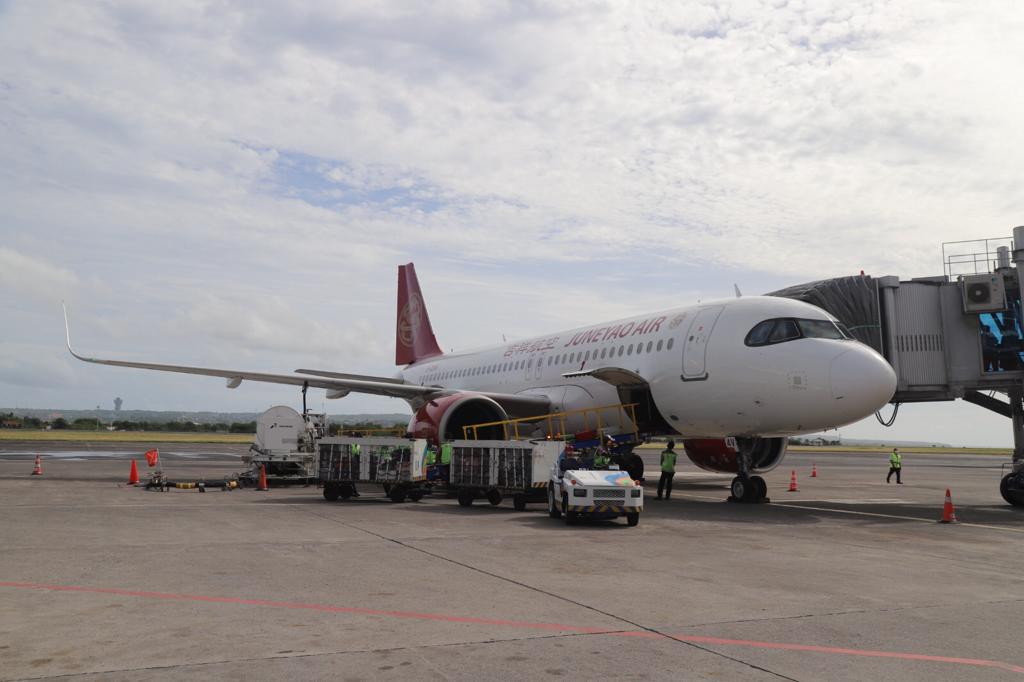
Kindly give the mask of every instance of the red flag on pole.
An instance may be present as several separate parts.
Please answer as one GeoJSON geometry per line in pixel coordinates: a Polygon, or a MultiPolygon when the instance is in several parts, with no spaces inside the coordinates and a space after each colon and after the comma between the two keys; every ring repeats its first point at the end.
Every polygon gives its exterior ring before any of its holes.
{"type": "Polygon", "coordinates": [[[149,467],[154,467],[158,462],[159,454],[157,449],[153,449],[145,452],[145,456],[149,467]]]}

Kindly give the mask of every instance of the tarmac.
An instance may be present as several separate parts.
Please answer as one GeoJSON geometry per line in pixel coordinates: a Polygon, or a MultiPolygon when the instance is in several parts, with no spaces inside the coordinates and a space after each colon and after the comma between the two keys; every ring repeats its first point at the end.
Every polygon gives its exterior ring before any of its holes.
{"type": "MultiPolygon", "coordinates": [[[[479,501],[467,510],[443,496],[395,505],[372,486],[362,486],[360,499],[327,503],[317,487],[156,492],[125,485],[133,455],[145,477],[144,445],[1,444],[0,465],[0,679],[163,680],[189,677],[244,680],[315,679],[361,680],[600,679],[659,680],[1024,680],[1024,656],[1018,635],[1024,594],[1024,511],[1007,506],[997,492],[1004,458],[978,455],[904,455],[904,485],[886,484],[887,456],[861,453],[793,453],[767,477],[771,504],[745,505],[726,502],[730,477],[697,472],[682,456],[671,501],[654,500],[656,451],[650,451],[646,505],[639,527],[628,528],[623,519],[567,526],[533,504],[524,513],[479,501]],[[939,525],[946,487],[951,488],[959,524],[939,525]],[[42,453],[43,476],[30,476],[35,452],[42,453]],[[797,471],[799,492],[787,492],[791,471],[797,471]]],[[[174,445],[159,446],[168,476],[219,478],[238,470],[244,446],[174,445]]]]}

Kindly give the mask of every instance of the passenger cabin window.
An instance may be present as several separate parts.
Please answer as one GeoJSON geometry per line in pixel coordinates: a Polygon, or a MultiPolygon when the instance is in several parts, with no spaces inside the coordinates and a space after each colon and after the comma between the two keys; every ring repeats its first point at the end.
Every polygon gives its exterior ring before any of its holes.
{"type": "Polygon", "coordinates": [[[674,337],[670,337],[668,340],[666,348],[667,350],[671,350],[673,348],[674,342],[674,337]]]}
{"type": "Polygon", "coordinates": [[[775,344],[802,338],[819,338],[839,340],[851,340],[853,336],[831,320],[819,320],[784,318],[778,318],[764,321],[754,326],[747,335],[744,341],[745,345],[755,347],[775,344]]]}

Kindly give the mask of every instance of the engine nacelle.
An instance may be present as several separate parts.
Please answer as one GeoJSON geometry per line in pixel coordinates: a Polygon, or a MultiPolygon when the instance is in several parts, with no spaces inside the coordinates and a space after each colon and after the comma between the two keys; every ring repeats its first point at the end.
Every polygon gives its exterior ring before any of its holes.
{"type": "MultiPolygon", "coordinates": [[[[692,439],[683,441],[685,452],[689,459],[700,468],[708,471],[724,473],[738,473],[738,451],[726,444],[726,439],[692,439]]],[[[772,470],[780,464],[784,457],[788,440],[784,438],[760,438],[754,439],[736,438],[737,447],[751,447],[751,473],[762,473],[772,470]]]]}
{"type": "MultiPolygon", "coordinates": [[[[509,419],[506,411],[493,399],[479,394],[462,392],[440,397],[428,402],[415,412],[409,423],[408,432],[412,437],[429,439],[436,443],[441,441],[465,438],[463,431],[464,426],[509,419]]],[[[503,439],[504,429],[500,425],[480,428],[477,437],[481,439],[503,439]]]]}

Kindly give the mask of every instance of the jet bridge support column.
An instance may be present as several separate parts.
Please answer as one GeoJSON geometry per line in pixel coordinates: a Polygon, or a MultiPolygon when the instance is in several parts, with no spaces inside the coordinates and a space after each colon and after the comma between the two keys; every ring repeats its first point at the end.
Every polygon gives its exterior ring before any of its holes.
{"type": "Polygon", "coordinates": [[[1018,387],[1009,391],[1009,399],[1010,405],[1014,444],[1014,449],[1012,459],[1014,473],[1021,473],[1024,469],[1024,389],[1018,387]]]}

